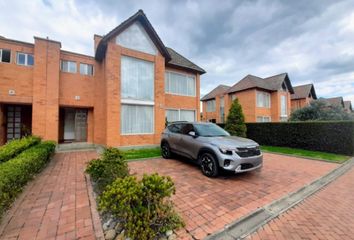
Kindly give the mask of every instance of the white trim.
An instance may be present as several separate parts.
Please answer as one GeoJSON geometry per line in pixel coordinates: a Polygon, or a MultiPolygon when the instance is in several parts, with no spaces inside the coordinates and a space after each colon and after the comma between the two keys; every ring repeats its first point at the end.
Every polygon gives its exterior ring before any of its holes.
{"type": "Polygon", "coordinates": [[[60,71],[63,72],[68,73],[75,74],[79,71],[76,70],[78,70],[77,63],[78,62],[74,61],[61,59],[60,62],[60,71]],[[75,65],[75,72],[73,72],[69,71],[70,70],[69,63],[74,63],[75,65]],[[64,71],[62,67],[63,63],[64,62],[68,62],[68,71],[65,71],[64,71]]]}
{"type": "Polygon", "coordinates": [[[22,52],[16,52],[16,64],[22,66],[33,67],[34,63],[34,58],[33,54],[26,53],[22,52]],[[21,54],[25,56],[25,63],[23,64],[19,63],[19,55],[21,54]],[[29,65],[28,62],[28,56],[31,55],[33,59],[33,65],[29,65]]]}
{"type": "Polygon", "coordinates": [[[94,76],[94,65],[92,64],[81,62],[79,62],[79,71],[78,71],[80,75],[88,76],[92,76],[90,77],[94,76]],[[92,74],[91,75],[89,74],[82,74],[81,71],[81,65],[85,65],[92,66],[92,74]]]}
{"type": "Polygon", "coordinates": [[[139,100],[133,99],[121,99],[121,104],[134,105],[138,105],[153,106],[155,105],[154,101],[139,100]]]}
{"type": "Polygon", "coordinates": [[[181,110],[184,111],[194,111],[194,121],[197,121],[197,111],[196,109],[180,108],[165,108],[165,119],[166,117],[166,111],[170,110],[174,111],[178,111],[178,120],[176,121],[182,121],[180,120],[181,118],[181,110]]]}
{"type": "MultiPolygon", "coordinates": [[[[178,71],[169,70],[165,70],[165,79],[164,83],[166,84],[166,72],[167,74],[171,73],[178,74],[180,75],[192,77],[194,80],[194,91],[193,95],[188,95],[184,94],[174,93],[169,91],[170,90],[170,86],[168,88],[168,92],[167,90],[166,92],[166,85],[165,88],[165,93],[167,94],[181,96],[192,97],[196,97],[197,95],[197,80],[196,76],[191,74],[178,72],[178,71]]],[[[170,80],[169,82],[168,80],[169,85],[170,85],[170,80]]]]}

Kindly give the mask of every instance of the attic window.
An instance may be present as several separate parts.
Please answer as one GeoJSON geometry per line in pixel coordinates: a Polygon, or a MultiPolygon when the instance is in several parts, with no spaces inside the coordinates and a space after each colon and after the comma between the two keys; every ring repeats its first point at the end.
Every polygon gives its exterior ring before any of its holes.
{"type": "Polygon", "coordinates": [[[0,62],[3,62],[10,63],[11,57],[11,51],[6,49],[0,49],[0,62]]]}

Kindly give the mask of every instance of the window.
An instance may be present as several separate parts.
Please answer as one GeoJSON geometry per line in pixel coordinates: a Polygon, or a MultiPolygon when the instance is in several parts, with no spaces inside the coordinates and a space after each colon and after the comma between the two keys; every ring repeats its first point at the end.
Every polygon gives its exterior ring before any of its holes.
{"type": "Polygon", "coordinates": [[[34,62],[34,59],[32,54],[23,53],[19,52],[17,52],[17,56],[16,61],[18,65],[31,66],[33,66],[34,62]]]}
{"type": "Polygon", "coordinates": [[[216,101],[214,100],[210,100],[206,102],[206,112],[215,112],[216,106],[216,101]]]}
{"type": "Polygon", "coordinates": [[[10,63],[11,59],[11,51],[6,49],[0,49],[0,62],[3,62],[10,63]]]}
{"type": "Polygon", "coordinates": [[[270,94],[266,92],[263,92],[257,91],[257,107],[261,107],[270,108],[270,94]]]}
{"type": "Polygon", "coordinates": [[[165,92],[167,93],[186,96],[196,96],[196,86],[195,77],[190,75],[166,71],[165,76],[165,92]]]}
{"type": "Polygon", "coordinates": [[[77,67],[76,62],[72,61],[61,60],[61,71],[71,73],[76,73],[77,71],[77,67]]]}
{"type": "Polygon", "coordinates": [[[224,118],[225,114],[224,111],[225,113],[224,108],[224,97],[220,97],[220,122],[223,123],[224,123],[224,118]]]}
{"type": "Polygon", "coordinates": [[[260,122],[270,122],[271,120],[272,119],[268,116],[257,116],[257,120],[255,121],[260,122]]]}
{"type": "Polygon", "coordinates": [[[287,115],[287,97],[285,95],[281,95],[281,115],[282,117],[286,117],[287,115]]]}
{"type": "Polygon", "coordinates": [[[154,115],[153,106],[135,105],[121,104],[121,133],[129,135],[130,134],[152,134],[154,131],[154,115]]]}
{"type": "Polygon", "coordinates": [[[121,91],[122,99],[129,99],[150,101],[154,101],[154,63],[126,56],[122,56],[121,61],[121,91]]]}
{"type": "Polygon", "coordinates": [[[233,102],[236,98],[236,95],[234,93],[231,97],[231,99],[233,102]]]}
{"type": "Polygon", "coordinates": [[[80,63],[80,74],[84,75],[88,75],[92,76],[93,74],[93,65],[89,64],[80,63]]]}
{"type": "Polygon", "coordinates": [[[191,122],[195,121],[195,110],[191,110],[175,109],[167,109],[165,112],[166,117],[168,122],[181,121],[191,121],[191,122]]]}
{"type": "Polygon", "coordinates": [[[168,126],[169,131],[173,132],[174,133],[181,133],[181,128],[185,125],[183,124],[179,123],[177,124],[173,124],[168,126]]]}

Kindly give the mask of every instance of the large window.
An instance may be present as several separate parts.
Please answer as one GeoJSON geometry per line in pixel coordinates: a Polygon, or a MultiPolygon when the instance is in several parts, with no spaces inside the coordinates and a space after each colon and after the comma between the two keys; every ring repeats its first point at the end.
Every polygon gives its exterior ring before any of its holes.
{"type": "Polygon", "coordinates": [[[122,104],[121,109],[121,134],[150,134],[154,132],[154,113],[153,106],[135,105],[122,104]]]}
{"type": "Polygon", "coordinates": [[[285,95],[281,95],[281,116],[283,117],[287,117],[287,97],[285,95]]]}
{"type": "Polygon", "coordinates": [[[77,66],[76,62],[73,61],[61,60],[61,71],[71,73],[76,73],[77,71],[77,66]]]}
{"type": "Polygon", "coordinates": [[[11,51],[7,49],[0,49],[0,62],[3,62],[10,63],[11,59],[11,51]]]}
{"type": "Polygon", "coordinates": [[[216,101],[214,100],[208,100],[206,103],[206,112],[215,112],[216,108],[216,101]]]}
{"type": "Polygon", "coordinates": [[[89,64],[80,63],[80,74],[83,75],[88,75],[92,76],[93,74],[93,65],[89,64]]]}
{"type": "Polygon", "coordinates": [[[181,121],[191,121],[191,122],[195,121],[195,110],[191,110],[175,109],[168,109],[164,112],[166,113],[166,117],[168,122],[181,121]]]}
{"type": "Polygon", "coordinates": [[[272,119],[268,116],[257,116],[257,122],[270,122],[271,120],[272,119]]]}
{"type": "Polygon", "coordinates": [[[32,54],[23,53],[19,52],[17,52],[17,56],[16,61],[18,65],[31,66],[33,66],[34,62],[34,59],[32,54]]]}
{"type": "Polygon", "coordinates": [[[130,57],[122,56],[121,61],[121,91],[122,99],[130,99],[150,101],[154,101],[154,63],[130,57]]]}
{"type": "Polygon", "coordinates": [[[196,96],[196,84],[195,77],[190,75],[178,73],[174,72],[166,71],[165,76],[165,92],[167,93],[179,95],[190,96],[196,96]]]}
{"type": "Polygon", "coordinates": [[[261,107],[270,108],[270,94],[266,92],[257,91],[257,107],[261,107]]]}

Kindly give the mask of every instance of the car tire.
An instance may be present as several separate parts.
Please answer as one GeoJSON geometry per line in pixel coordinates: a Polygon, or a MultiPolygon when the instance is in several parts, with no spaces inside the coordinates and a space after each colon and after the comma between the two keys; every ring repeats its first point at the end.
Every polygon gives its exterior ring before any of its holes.
{"type": "Polygon", "coordinates": [[[167,159],[171,158],[172,154],[171,149],[168,143],[167,142],[163,142],[161,145],[161,153],[163,158],[167,159]]]}
{"type": "Polygon", "coordinates": [[[200,166],[203,174],[208,177],[214,177],[218,176],[219,172],[219,167],[216,159],[214,155],[210,153],[206,152],[201,154],[199,160],[200,166]]]}

